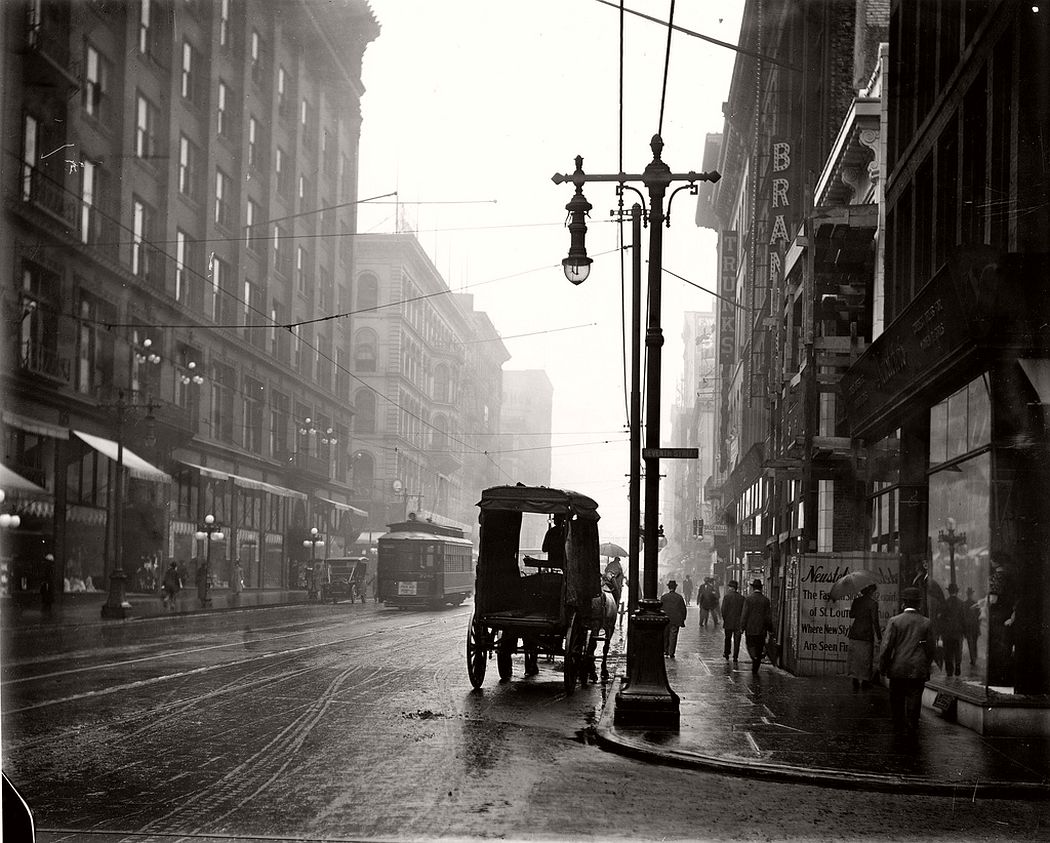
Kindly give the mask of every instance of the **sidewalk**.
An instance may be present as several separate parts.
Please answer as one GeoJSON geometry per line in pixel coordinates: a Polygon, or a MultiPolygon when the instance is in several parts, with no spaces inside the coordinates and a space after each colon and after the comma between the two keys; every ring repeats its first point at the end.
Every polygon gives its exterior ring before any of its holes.
{"type": "MultiPolygon", "coordinates": [[[[225,589],[210,590],[211,605],[202,609],[195,590],[182,590],[177,599],[175,612],[170,612],[157,593],[128,593],[125,598],[130,605],[125,622],[163,616],[181,615],[311,603],[305,590],[262,589],[243,590],[238,596],[225,589]]],[[[65,594],[56,599],[50,613],[44,613],[38,599],[20,607],[10,598],[4,598],[0,606],[0,628],[37,626],[52,627],[56,626],[119,623],[123,621],[101,618],[101,610],[108,598],[108,592],[81,592],[65,594]]]]}
{"type": "Polygon", "coordinates": [[[599,743],[611,750],[657,762],[731,774],[842,787],[953,795],[1045,799],[1050,797],[1050,740],[1045,738],[989,737],[940,718],[933,709],[923,708],[918,743],[906,744],[893,733],[888,692],[882,685],[854,693],[849,678],[799,678],[764,662],[757,677],[752,675],[750,660],[742,643],[739,665],[723,659],[723,628],[699,629],[696,611],[691,611],[679,638],[675,660],[664,658],[670,686],[680,697],[680,730],[669,732],[624,729],[615,725],[615,692],[610,694],[596,731],[599,743]]]}

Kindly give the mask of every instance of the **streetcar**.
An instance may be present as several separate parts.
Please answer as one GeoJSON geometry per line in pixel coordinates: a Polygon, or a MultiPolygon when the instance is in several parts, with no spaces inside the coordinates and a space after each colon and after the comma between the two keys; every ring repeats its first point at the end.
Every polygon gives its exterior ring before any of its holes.
{"type": "Polygon", "coordinates": [[[462,529],[419,519],[410,513],[408,520],[387,525],[389,531],[377,539],[378,598],[386,605],[401,608],[436,608],[449,604],[458,606],[473,593],[474,581],[473,547],[462,529]]]}
{"type": "Polygon", "coordinates": [[[519,485],[486,488],[479,502],[480,543],[473,614],[467,630],[466,660],[468,677],[475,690],[483,684],[488,660],[495,654],[500,681],[511,679],[514,653],[523,652],[526,676],[538,675],[540,655],[563,657],[563,681],[567,693],[587,680],[585,649],[593,616],[593,601],[601,596],[601,577],[597,503],[585,495],[569,490],[519,485]],[[541,555],[521,549],[523,517],[548,526],[541,555]]]}

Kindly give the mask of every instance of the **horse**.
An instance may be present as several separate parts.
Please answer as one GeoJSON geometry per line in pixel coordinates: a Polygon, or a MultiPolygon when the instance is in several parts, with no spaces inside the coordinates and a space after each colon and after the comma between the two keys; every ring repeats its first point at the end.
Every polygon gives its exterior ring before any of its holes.
{"type": "Polygon", "coordinates": [[[595,657],[598,640],[604,640],[601,670],[602,683],[607,682],[609,678],[607,660],[613,633],[616,627],[617,614],[620,602],[620,590],[614,577],[602,575],[602,589],[599,595],[592,599],[588,630],[587,659],[588,677],[592,683],[597,683],[598,677],[595,666],[595,657]]]}

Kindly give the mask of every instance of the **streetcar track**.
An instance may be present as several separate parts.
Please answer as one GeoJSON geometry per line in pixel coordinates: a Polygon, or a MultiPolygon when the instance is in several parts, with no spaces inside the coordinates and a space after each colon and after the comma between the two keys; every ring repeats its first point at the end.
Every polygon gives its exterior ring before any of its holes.
{"type": "MultiPolygon", "coordinates": [[[[221,669],[227,669],[250,663],[286,656],[367,639],[388,632],[390,629],[379,629],[360,634],[323,642],[308,644],[293,648],[253,655],[245,658],[225,661],[213,665],[209,665],[101,688],[57,698],[44,700],[17,708],[5,709],[2,714],[10,715],[55,705],[112,694],[193,676],[197,676],[221,669]]],[[[429,625],[431,621],[420,621],[416,623],[397,627],[401,631],[429,625]]],[[[87,669],[99,671],[106,670],[108,666],[96,666],[87,669]]],[[[150,658],[162,658],[158,656],[150,658]]]]}

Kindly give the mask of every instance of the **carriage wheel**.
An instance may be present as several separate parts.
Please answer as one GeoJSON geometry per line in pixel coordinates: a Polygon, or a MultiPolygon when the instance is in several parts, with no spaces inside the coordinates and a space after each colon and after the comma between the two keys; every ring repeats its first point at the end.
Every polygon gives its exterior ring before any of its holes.
{"type": "Polygon", "coordinates": [[[474,689],[480,688],[484,679],[486,668],[488,641],[487,631],[485,626],[472,617],[469,627],[468,625],[466,651],[468,677],[474,689]]]}
{"type": "Polygon", "coordinates": [[[581,633],[585,633],[580,624],[577,614],[573,612],[566,633],[564,651],[564,665],[563,680],[565,692],[571,694],[575,689],[578,673],[581,669],[582,661],[581,633]]]}
{"type": "Polygon", "coordinates": [[[516,637],[509,636],[505,631],[501,633],[496,652],[498,673],[501,681],[507,681],[512,678],[513,670],[512,655],[516,647],[516,637]]]}

